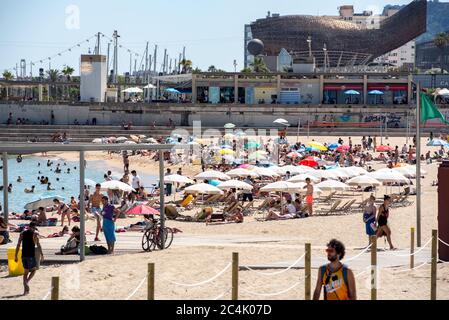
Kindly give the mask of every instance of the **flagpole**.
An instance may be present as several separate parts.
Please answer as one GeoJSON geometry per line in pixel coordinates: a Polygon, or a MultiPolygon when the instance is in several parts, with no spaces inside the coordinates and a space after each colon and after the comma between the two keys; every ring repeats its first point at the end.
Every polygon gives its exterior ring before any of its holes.
{"type": "Polygon", "coordinates": [[[416,227],[417,233],[417,247],[421,247],[421,159],[421,134],[420,130],[421,118],[421,103],[420,86],[420,82],[417,85],[417,95],[416,118],[416,207],[417,223],[416,227]]]}

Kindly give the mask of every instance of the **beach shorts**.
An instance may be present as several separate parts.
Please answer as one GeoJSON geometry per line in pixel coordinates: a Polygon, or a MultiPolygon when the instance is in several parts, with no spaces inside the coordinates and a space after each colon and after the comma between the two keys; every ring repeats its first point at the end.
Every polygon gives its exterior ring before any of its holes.
{"type": "Polygon", "coordinates": [[[314,200],[313,196],[310,195],[306,197],[306,202],[308,205],[312,205],[314,201],[314,200]]]}
{"type": "Polygon", "coordinates": [[[37,262],[35,257],[22,257],[22,262],[24,269],[28,270],[32,270],[36,268],[37,268],[37,262]]]}
{"type": "Polygon", "coordinates": [[[114,243],[116,242],[115,229],[115,225],[113,221],[108,219],[103,219],[103,230],[106,240],[107,243],[109,244],[114,243]]]}
{"type": "Polygon", "coordinates": [[[97,207],[92,207],[91,209],[91,213],[95,216],[93,217],[101,217],[101,210],[102,212],[101,208],[97,207]]]}

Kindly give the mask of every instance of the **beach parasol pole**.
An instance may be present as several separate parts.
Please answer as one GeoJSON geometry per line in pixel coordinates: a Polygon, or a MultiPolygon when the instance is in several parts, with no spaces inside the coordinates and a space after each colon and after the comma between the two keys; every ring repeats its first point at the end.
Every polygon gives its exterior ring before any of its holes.
{"type": "Polygon", "coordinates": [[[81,262],[85,260],[85,202],[84,195],[85,173],[85,156],[84,151],[80,151],[79,163],[80,173],[80,185],[79,183],[80,191],[80,199],[79,203],[80,213],[80,235],[81,233],[80,242],[80,260],[81,262]]]}
{"type": "Polygon", "coordinates": [[[417,87],[417,92],[416,115],[416,198],[416,203],[417,227],[416,225],[417,231],[417,247],[421,247],[421,163],[420,159],[421,151],[421,136],[420,132],[421,112],[420,84],[418,82],[417,87]]]}
{"type": "Polygon", "coordinates": [[[162,250],[165,249],[165,234],[164,236],[165,228],[165,196],[164,175],[164,151],[160,149],[159,154],[159,164],[160,186],[160,220],[161,224],[162,240],[162,250]]]}
{"type": "Polygon", "coordinates": [[[8,154],[4,151],[2,155],[3,159],[3,210],[5,223],[7,224],[8,222],[9,214],[8,216],[9,211],[8,194],[8,165],[7,158],[8,154]]]}

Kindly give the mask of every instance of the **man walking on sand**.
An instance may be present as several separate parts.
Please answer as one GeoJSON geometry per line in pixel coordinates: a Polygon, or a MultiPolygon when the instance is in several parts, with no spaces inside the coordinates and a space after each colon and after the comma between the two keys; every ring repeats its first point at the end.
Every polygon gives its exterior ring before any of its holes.
{"type": "Polygon", "coordinates": [[[330,262],[329,264],[321,266],[318,272],[318,277],[313,297],[313,300],[319,300],[321,292],[321,288],[324,287],[324,300],[357,300],[355,278],[352,270],[340,262],[345,257],[345,247],[342,242],[334,239],[327,244],[327,257],[330,262]]]}
{"type": "Polygon", "coordinates": [[[309,178],[306,179],[306,183],[307,185],[303,188],[307,189],[306,192],[306,202],[308,210],[308,215],[311,216],[313,215],[313,207],[314,197],[313,199],[314,188],[312,184],[311,183],[311,179],[309,178]]]}
{"type": "Polygon", "coordinates": [[[30,291],[29,283],[34,276],[38,268],[36,267],[38,266],[35,247],[37,246],[40,256],[39,258],[41,262],[45,259],[40,245],[36,226],[36,222],[31,222],[28,227],[21,233],[18,241],[15,253],[15,262],[18,262],[18,255],[21,245],[22,247],[22,262],[24,269],[23,281],[24,291],[24,295],[28,295],[30,291]]]}

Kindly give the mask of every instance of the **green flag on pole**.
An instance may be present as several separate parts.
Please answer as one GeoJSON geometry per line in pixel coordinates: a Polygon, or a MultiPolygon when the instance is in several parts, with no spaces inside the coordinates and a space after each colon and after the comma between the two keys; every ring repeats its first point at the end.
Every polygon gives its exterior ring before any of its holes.
{"type": "Polygon", "coordinates": [[[446,121],[445,117],[433,103],[429,97],[425,94],[421,92],[421,122],[424,123],[428,120],[433,119],[439,119],[444,123],[449,125],[449,121],[446,121]]]}

